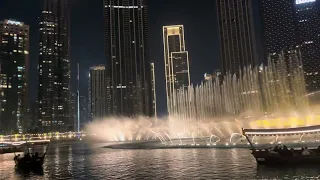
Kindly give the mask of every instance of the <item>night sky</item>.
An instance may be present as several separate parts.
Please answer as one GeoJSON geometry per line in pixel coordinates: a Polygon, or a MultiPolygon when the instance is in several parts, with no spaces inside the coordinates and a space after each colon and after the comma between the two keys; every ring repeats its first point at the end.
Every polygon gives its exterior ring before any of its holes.
{"type": "MultiPolygon", "coordinates": [[[[148,0],[149,16],[149,32],[150,54],[150,60],[155,62],[156,72],[156,79],[158,107],[158,112],[161,116],[166,113],[165,87],[164,70],[164,63],[162,37],[162,26],[166,25],[183,24],[185,28],[185,32],[186,48],[189,52],[190,57],[191,79],[193,83],[200,83],[203,78],[204,73],[213,71],[220,68],[219,55],[219,49],[218,28],[215,4],[216,0],[199,0],[197,4],[192,0],[148,0]]],[[[70,0],[71,6],[71,55],[72,77],[72,91],[76,91],[76,64],[80,62],[81,95],[87,96],[88,75],[89,67],[100,64],[106,64],[106,60],[104,57],[104,45],[103,40],[104,36],[103,19],[103,0],[70,0]]],[[[30,34],[31,38],[30,47],[30,70],[29,89],[31,100],[36,102],[37,96],[37,85],[38,41],[38,18],[42,10],[42,0],[0,0],[0,20],[7,19],[14,19],[30,25],[30,34]]],[[[254,13],[257,14],[257,7],[254,13]]]]}

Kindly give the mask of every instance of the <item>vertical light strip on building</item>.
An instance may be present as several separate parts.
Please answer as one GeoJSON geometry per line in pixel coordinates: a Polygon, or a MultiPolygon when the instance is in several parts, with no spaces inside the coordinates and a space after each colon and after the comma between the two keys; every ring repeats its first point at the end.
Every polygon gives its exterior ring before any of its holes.
{"type": "Polygon", "coordinates": [[[150,63],[151,67],[151,75],[152,85],[153,103],[153,107],[154,115],[157,121],[157,107],[156,92],[156,86],[155,71],[155,65],[154,63],[150,63]]]}

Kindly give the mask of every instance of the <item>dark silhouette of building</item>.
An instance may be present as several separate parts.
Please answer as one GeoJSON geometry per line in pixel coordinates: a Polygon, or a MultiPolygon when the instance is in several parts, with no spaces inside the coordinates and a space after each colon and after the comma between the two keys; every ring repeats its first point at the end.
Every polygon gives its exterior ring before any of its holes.
{"type": "Polygon", "coordinates": [[[108,83],[107,96],[108,115],[130,116],[128,117],[143,115],[150,116],[153,114],[152,105],[152,96],[151,77],[149,57],[148,40],[147,7],[144,0],[120,0],[116,1],[112,0],[104,0],[105,45],[105,54],[107,62],[107,79],[108,83]]]}
{"type": "Polygon", "coordinates": [[[256,46],[254,29],[253,22],[252,4],[252,0],[217,0],[217,8],[219,28],[220,44],[220,57],[222,65],[222,73],[230,72],[231,73],[239,73],[239,69],[245,66],[251,65],[253,66],[257,63],[255,62],[256,54],[256,46]]]}
{"type": "Polygon", "coordinates": [[[24,24],[25,23],[12,20],[5,20],[0,23],[0,92],[0,133],[22,133],[26,131],[28,123],[27,114],[28,103],[27,98],[29,58],[29,26],[24,24]]]}
{"type": "Polygon", "coordinates": [[[68,0],[44,0],[42,13],[40,17],[39,28],[40,41],[39,62],[38,68],[39,72],[38,103],[39,101],[39,119],[45,132],[66,131],[73,130],[73,122],[70,116],[70,94],[71,96],[70,87],[70,51],[69,18],[68,0]]]}
{"type": "Polygon", "coordinates": [[[88,105],[87,96],[80,96],[79,102],[80,106],[80,130],[83,130],[85,127],[90,121],[88,117],[88,105]]]}
{"type": "Polygon", "coordinates": [[[107,86],[106,71],[105,66],[101,65],[99,66],[95,66],[90,68],[89,81],[89,109],[90,119],[94,120],[95,119],[99,119],[103,118],[107,116],[107,92],[106,90],[107,86]]]}
{"type": "Polygon", "coordinates": [[[77,104],[78,102],[77,93],[71,92],[70,97],[70,108],[69,110],[71,121],[73,124],[74,129],[72,129],[76,132],[78,131],[77,127],[78,127],[77,110],[78,104],[77,104]]]}
{"type": "Polygon", "coordinates": [[[315,91],[320,89],[320,38],[319,34],[320,30],[320,16],[319,5],[320,1],[310,0],[279,0],[275,1],[269,0],[261,0],[262,25],[263,29],[264,55],[265,62],[270,57],[275,61],[282,52],[287,58],[292,53],[294,49],[299,49],[302,55],[302,59],[307,89],[309,91],[315,91]]]}

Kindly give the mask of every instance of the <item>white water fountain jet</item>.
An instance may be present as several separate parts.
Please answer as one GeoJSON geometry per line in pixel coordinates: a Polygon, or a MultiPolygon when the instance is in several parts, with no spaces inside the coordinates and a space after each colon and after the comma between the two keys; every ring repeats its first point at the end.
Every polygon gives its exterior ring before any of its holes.
{"type": "Polygon", "coordinates": [[[173,143],[168,133],[165,133],[165,134],[168,138],[171,144],[173,144],[173,143]]]}
{"type": "Polygon", "coordinates": [[[177,139],[182,144],[187,144],[182,141],[190,141],[191,137],[195,145],[199,138],[207,138],[206,143],[209,139],[212,144],[212,138],[231,143],[232,137],[236,133],[241,133],[241,127],[250,128],[277,128],[292,127],[319,124],[317,113],[319,108],[310,110],[308,98],[306,94],[305,85],[300,53],[296,51],[292,51],[293,53],[288,56],[280,55],[276,62],[273,62],[269,59],[267,66],[262,65],[255,67],[248,66],[240,69],[237,75],[228,73],[215,77],[212,81],[203,82],[194,86],[184,87],[175,91],[171,100],[173,105],[169,107],[169,115],[167,119],[160,119],[156,122],[153,118],[140,117],[132,118],[127,118],[111,117],[101,121],[96,121],[88,126],[88,131],[99,135],[98,137],[104,138],[111,141],[116,140],[139,140],[148,139],[148,137],[156,137],[162,143],[175,143],[177,139]],[[297,121],[292,124],[291,119],[300,117],[307,117],[303,123],[297,121]]]}
{"type": "Polygon", "coordinates": [[[178,132],[177,134],[176,134],[180,142],[180,145],[184,144],[183,143],[179,134],[178,132]]]}
{"type": "Polygon", "coordinates": [[[301,143],[303,136],[304,138],[304,134],[303,133],[300,137],[299,141],[300,140],[301,143]]]}
{"type": "Polygon", "coordinates": [[[218,136],[212,135],[210,137],[210,144],[215,144],[219,142],[220,140],[220,138],[218,136]],[[212,138],[214,137],[218,139],[213,143],[212,142],[212,138]]]}
{"type": "MultiPolygon", "coordinates": [[[[239,70],[238,75],[228,73],[223,76],[217,76],[211,81],[203,82],[195,86],[183,87],[175,91],[174,96],[174,102],[172,108],[169,108],[171,129],[178,130],[182,126],[184,130],[190,137],[192,132],[198,132],[201,124],[225,122],[229,116],[229,121],[233,121],[237,117],[246,112],[251,112],[250,116],[238,120],[241,124],[234,122],[233,126],[237,126],[242,127],[249,124],[252,120],[256,120],[267,115],[282,114],[285,116],[293,111],[305,112],[309,109],[306,93],[301,56],[298,51],[293,50],[286,60],[284,54],[280,54],[276,62],[272,62],[270,58],[267,66],[262,65],[255,67],[249,66],[239,70]]],[[[214,127],[222,136],[224,136],[220,129],[214,127]]],[[[285,124],[280,122],[277,126],[281,128],[285,124]]],[[[229,128],[233,128],[231,125],[229,128]]]]}
{"type": "Polygon", "coordinates": [[[223,138],[224,136],[224,135],[221,130],[214,126],[215,129],[220,133],[223,138]]]}
{"type": "MultiPolygon", "coordinates": [[[[251,142],[255,143],[254,142],[254,141],[256,137],[256,136],[255,134],[252,138],[251,142]]],[[[277,140],[276,141],[277,143],[277,140]]]]}
{"type": "Polygon", "coordinates": [[[234,137],[239,136],[242,138],[245,138],[245,136],[239,133],[233,133],[230,138],[229,141],[231,145],[232,143],[232,141],[234,137]]]}

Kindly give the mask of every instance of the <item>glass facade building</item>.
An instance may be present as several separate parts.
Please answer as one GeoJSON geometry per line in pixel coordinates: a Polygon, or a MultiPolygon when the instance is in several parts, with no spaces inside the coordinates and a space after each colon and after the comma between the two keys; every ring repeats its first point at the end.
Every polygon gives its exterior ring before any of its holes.
{"type": "Polygon", "coordinates": [[[153,116],[152,103],[151,70],[150,65],[148,43],[148,30],[147,17],[148,9],[145,0],[104,0],[104,13],[105,35],[105,55],[107,63],[107,103],[109,115],[125,116],[129,117],[142,115],[149,116],[153,116]]]}
{"type": "Polygon", "coordinates": [[[303,62],[303,67],[305,75],[305,79],[307,88],[307,90],[311,92],[320,90],[320,0],[304,0],[306,1],[299,0],[295,0],[295,7],[297,27],[297,41],[300,46],[303,62]]]}
{"type": "Polygon", "coordinates": [[[70,71],[70,39],[69,18],[68,0],[43,0],[43,10],[40,17],[39,28],[39,34],[40,38],[39,47],[40,45],[39,54],[39,62],[38,66],[39,74],[38,99],[39,107],[39,120],[41,123],[44,132],[54,132],[58,131],[60,132],[73,130],[74,120],[70,115],[71,104],[70,79],[71,74],[70,71]]]}
{"type": "Polygon", "coordinates": [[[217,8],[219,29],[220,49],[220,59],[223,73],[229,72],[233,74],[235,73],[238,74],[240,68],[250,65],[254,66],[256,64],[255,60],[256,56],[256,49],[255,36],[253,22],[252,4],[252,0],[217,0],[217,8]]]}
{"type": "Polygon", "coordinates": [[[29,58],[29,26],[24,24],[25,23],[12,20],[5,20],[0,23],[0,134],[23,133],[28,129],[29,121],[26,114],[28,101],[27,99],[28,91],[28,80],[29,58]]]}
{"type": "Polygon", "coordinates": [[[92,120],[97,119],[103,118],[107,116],[107,93],[106,89],[107,85],[107,79],[105,66],[101,65],[99,66],[95,66],[90,68],[89,79],[89,109],[90,115],[92,120]]]}
{"type": "Polygon", "coordinates": [[[296,42],[297,42],[296,38],[295,21],[295,14],[293,10],[294,5],[293,4],[293,0],[280,0],[276,1],[268,0],[262,0],[261,5],[262,21],[263,35],[264,57],[264,63],[267,63],[269,56],[274,60],[277,60],[279,54],[282,52],[288,53],[289,51],[297,46],[296,42]]]}
{"type": "Polygon", "coordinates": [[[299,49],[301,53],[307,89],[309,92],[320,90],[320,36],[320,13],[319,9],[320,5],[320,0],[279,0],[275,1],[271,0],[262,0],[261,5],[262,20],[264,49],[264,56],[265,62],[270,57],[273,59],[277,59],[280,53],[287,55],[291,53],[293,49],[299,49]]]}

